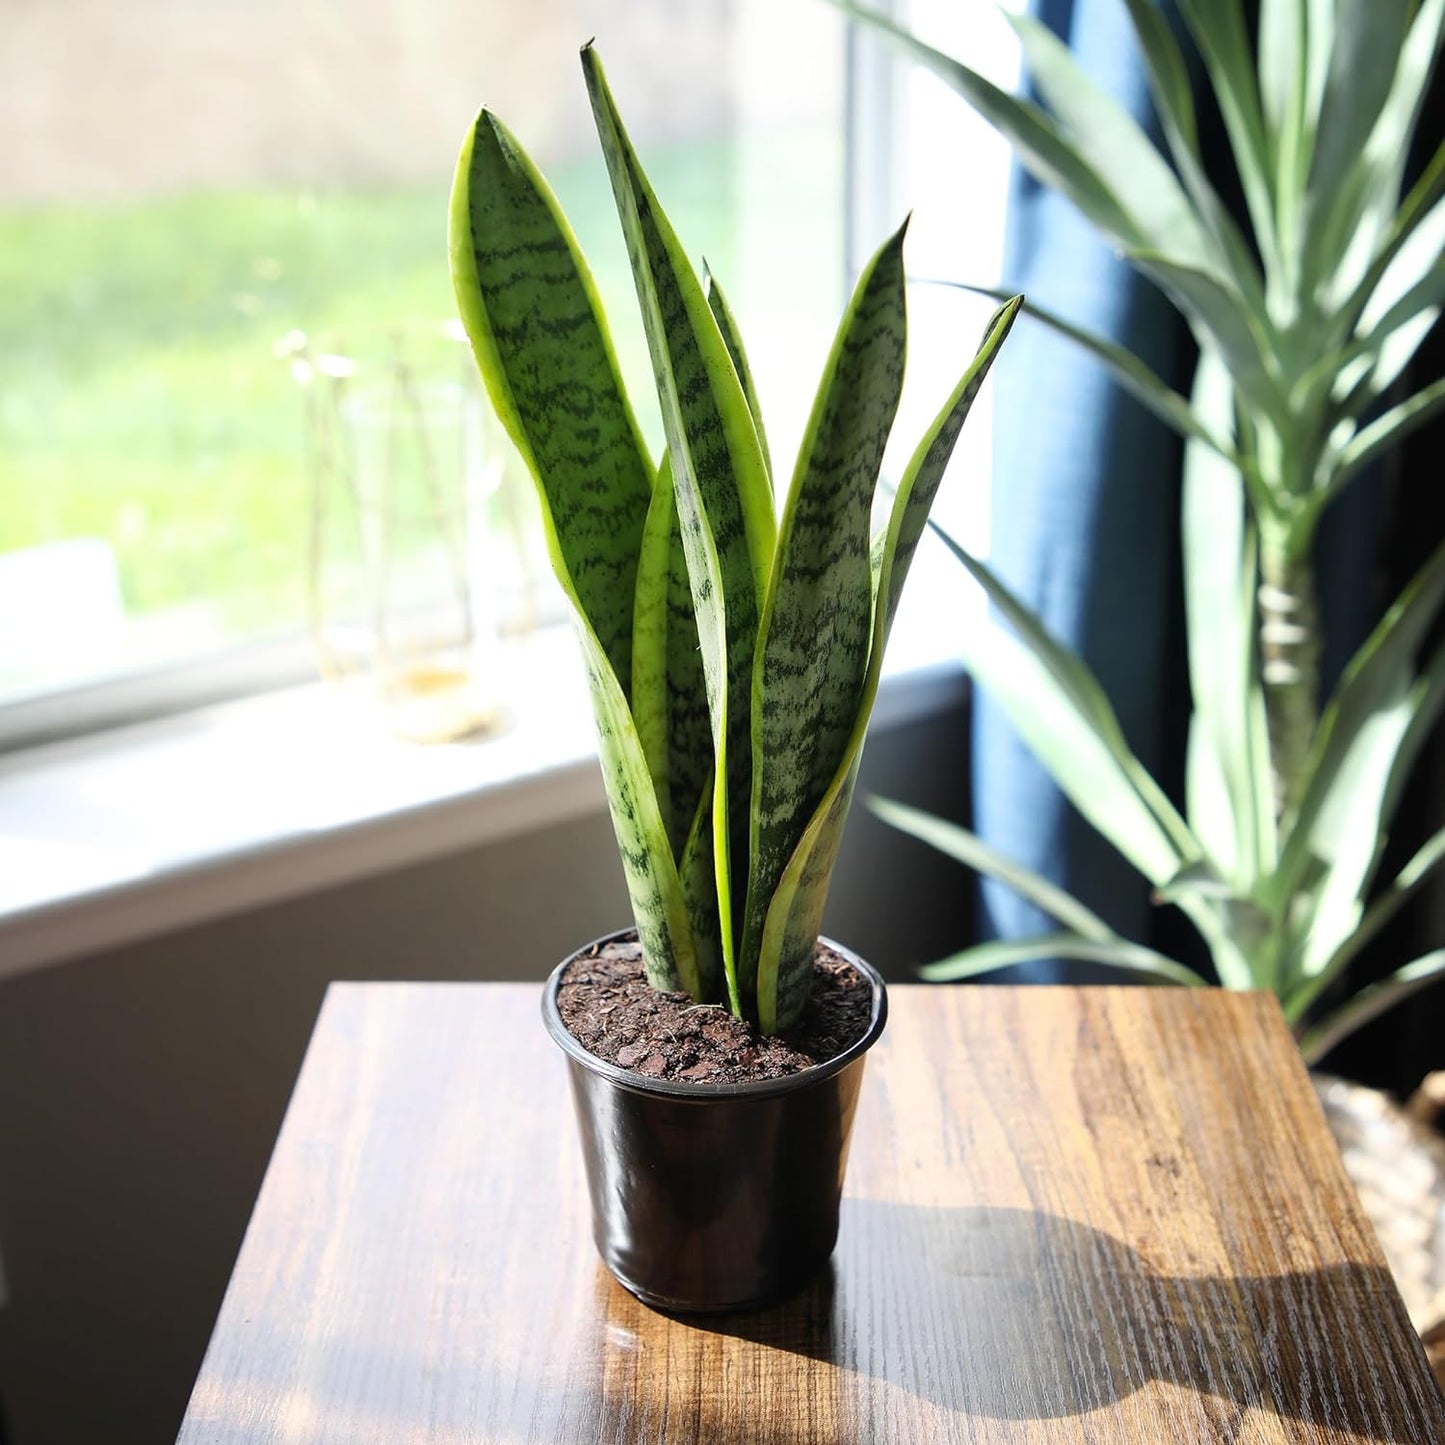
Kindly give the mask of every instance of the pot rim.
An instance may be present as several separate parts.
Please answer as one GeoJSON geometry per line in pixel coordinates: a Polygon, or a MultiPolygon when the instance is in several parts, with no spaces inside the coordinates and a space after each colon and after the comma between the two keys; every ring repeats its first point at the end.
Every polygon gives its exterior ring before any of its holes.
{"type": "Polygon", "coordinates": [[[827,1080],[861,1057],[879,1039],[887,1019],[887,994],[885,982],[876,969],[857,954],[820,934],[819,941],[842,957],[869,982],[872,992],[872,1009],[868,1027],[860,1038],[834,1058],[780,1078],[721,1083],[652,1079],[593,1055],[568,1029],[557,1006],[556,995],[564,970],[578,957],[604,945],[636,936],[635,928],[625,928],[606,935],[574,951],[555,966],[547,979],[542,996],[543,1021],[550,1035],[572,1062],[630,1092],[701,1103],[716,1099],[765,1098],[790,1093],[827,1080]]]}

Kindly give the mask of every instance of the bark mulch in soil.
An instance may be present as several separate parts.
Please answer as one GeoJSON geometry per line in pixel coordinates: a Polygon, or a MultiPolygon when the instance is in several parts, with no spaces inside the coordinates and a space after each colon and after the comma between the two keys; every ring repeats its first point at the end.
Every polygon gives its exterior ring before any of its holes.
{"type": "Polygon", "coordinates": [[[564,973],[556,996],[562,1019],[575,1038],[592,1054],[648,1078],[710,1083],[729,1083],[785,1077],[836,1057],[868,1031],[872,998],[869,981],[833,950],[819,942],[814,955],[812,995],[797,1026],[783,1034],[766,1038],[718,1004],[698,1005],[685,993],[662,993],[650,987],[643,972],[641,948],[635,940],[605,942],[573,960],[564,973]]]}

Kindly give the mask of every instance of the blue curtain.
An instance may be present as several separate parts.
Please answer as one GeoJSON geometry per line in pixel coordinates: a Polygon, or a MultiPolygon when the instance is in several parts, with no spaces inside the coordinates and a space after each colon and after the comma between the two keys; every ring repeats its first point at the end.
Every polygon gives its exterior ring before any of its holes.
{"type": "MultiPolygon", "coordinates": [[[[1039,613],[1050,632],[1089,662],[1114,704],[1127,738],[1145,764],[1158,770],[1166,748],[1160,681],[1177,662],[1176,620],[1179,441],[1117,387],[1090,357],[1025,317],[1010,338],[1008,364],[996,372],[991,556],[1005,582],[1039,613]]],[[[1113,255],[1072,206],[1016,169],[1010,205],[1004,281],[1050,309],[1128,346],[1162,375],[1186,385],[1192,356],[1185,329],[1171,306],[1113,255]]],[[[987,696],[975,693],[972,773],[975,827],[993,846],[1062,884],[1130,938],[1145,938],[1149,911],[1146,883],[1075,813],[987,696]]],[[[1083,66],[1143,122],[1151,115],[1146,85],[1125,7],[1116,0],[1039,0],[1035,13],[1069,44],[1083,66]]],[[[1024,937],[1053,931],[1058,925],[998,884],[981,884],[979,930],[982,937],[1024,937]]],[[[1030,967],[1026,976],[1043,981],[1060,975],[1054,964],[1030,967]]]]}

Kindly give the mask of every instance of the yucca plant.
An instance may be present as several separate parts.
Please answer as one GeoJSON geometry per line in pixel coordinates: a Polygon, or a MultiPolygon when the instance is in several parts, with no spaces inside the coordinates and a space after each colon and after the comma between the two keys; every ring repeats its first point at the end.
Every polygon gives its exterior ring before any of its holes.
{"type": "MultiPolygon", "coordinates": [[[[1164,141],[1162,149],[1085,74],[1050,30],[1026,16],[1010,16],[1041,104],[1014,97],[881,15],[843,3],[952,85],[1011,142],[1023,166],[1070,199],[1137,271],[1160,288],[1185,317],[1201,354],[1191,397],[1178,394],[1129,352],[1034,306],[1028,312],[1091,352],[1131,394],[1185,438],[1183,549],[1193,712],[1187,759],[1186,818],[1134,757],[1096,680],[978,560],[953,547],[1008,625],[963,638],[967,662],[1082,814],[1197,926],[1225,986],[1273,989],[1311,1058],[1396,1001],[1445,973],[1445,949],[1413,961],[1320,1019],[1321,1005],[1363,947],[1445,858],[1442,830],[1383,888],[1376,877],[1394,806],[1445,698],[1445,649],[1428,650],[1428,633],[1445,591],[1445,545],[1436,550],[1350,663],[1323,707],[1312,553],[1320,516],[1345,488],[1445,404],[1445,381],[1397,397],[1397,383],[1445,301],[1445,145],[1407,191],[1403,171],[1442,38],[1443,0],[1260,0],[1258,35],[1250,36],[1241,0],[1178,0],[1177,8],[1223,119],[1248,216],[1238,224],[1205,173],[1188,62],[1171,25],[1152,0],[1125,0],[1136,31],[1164,141]]],[[[884,816],[1016,888],[1062,925],[1058,935],[979,946],[930,970],[954,979],[1033,957],[1076,957],[1174,981],[1201,982],[1189,969],[1120,938],[1082,905],[959,830],[886,804],[884,816]]]]}
{"type": "Polygon", "coordinates": [[[727,1006],[771,1034],[794,1023],[805,1004],[821,916],[902,583],[960,428],[1018,309],[1014,300],[993,315],[980,348],[899,478],[886,529],[872,537],[871,506],[900,391],[906,346],[903,228],[882,246],[861,275],[826,364],[779,521],[775,512],[768,447],[743,343],[720,288],[696,274],[651,188],[618,114],[594,49],[582,50],[583,68],[629,254],[657,385],[667,451],[654,464],[636,423],[587,265],[554,196],[514,136],[483,109],[460,154],[451,207],[450,250],[458,306],[493,405],[537,483],[552,564],[574,612],[590,683],[606,790],[650,982],[727,1006]]]}

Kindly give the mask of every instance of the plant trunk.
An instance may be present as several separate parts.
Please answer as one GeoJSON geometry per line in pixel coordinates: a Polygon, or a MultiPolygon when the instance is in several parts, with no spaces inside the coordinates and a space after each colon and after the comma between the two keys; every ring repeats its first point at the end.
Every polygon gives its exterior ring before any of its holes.
{"type": "Polygon", "coordinates": [[[1321,639],[1312,563],[1308,546],[1297,553],[1281,537],[1275,538],[1261,536],[1258,626],[1276,820],[1286,826],[1297,811],[1306,776],[1306,767],[1318,716],[1321,639]]]}

